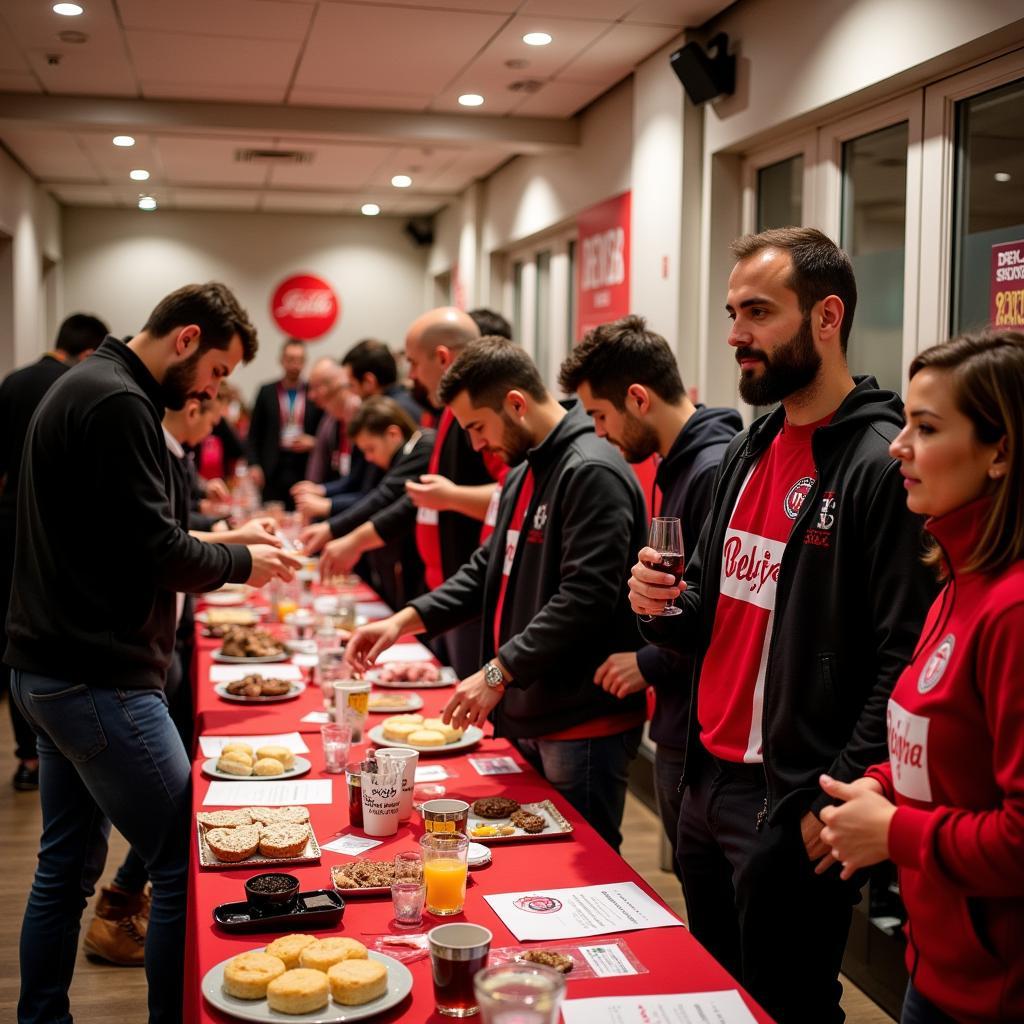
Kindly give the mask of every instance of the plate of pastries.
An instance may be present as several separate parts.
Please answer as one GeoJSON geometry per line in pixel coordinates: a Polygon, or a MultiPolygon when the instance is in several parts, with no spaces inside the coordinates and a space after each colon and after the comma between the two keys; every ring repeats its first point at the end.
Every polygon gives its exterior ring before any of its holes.
{"type": "Polygon", "coordinates": [[[236,680],[216,683],[214,687],[215,692],[224,700],[242,703],[265,703],[289,700],[304,692],[306,686],[304,682],[293,680],[284,680],[253,673],[236,680]]]}
{"type": "Polygon", "coordinates": [[[250,626],[232,626],[223,631],[221,639],[221,647],[212,652],[211,658],[216,662],[228,664],[267,663],[287,660],[288,655],[283,642],[265,630],[250,626]]]}
{"type": "Polygon", "coordinates": [[[311,769],[311,762],[283,745],[266,745],[254,749],[250,744],[238,741],[233,741],[224,745],[219,755],[205,760],[202,766],[204,773],[213,778],[235,781],[256,781],[271,778],[292,778],[307,774],[311,769]]]}
{"type": "Polygon", "coordinates": [[[403,714],[387,718],[381,724],[370,729],[368,733],[371,740],[379,746],[408,746],[423,753],[446,752],[468,748],[478,743],[483,737],[483,730],[473,725],[463,730],[457,729],[438,718],[426,718],[419,714],[403,714]]]}

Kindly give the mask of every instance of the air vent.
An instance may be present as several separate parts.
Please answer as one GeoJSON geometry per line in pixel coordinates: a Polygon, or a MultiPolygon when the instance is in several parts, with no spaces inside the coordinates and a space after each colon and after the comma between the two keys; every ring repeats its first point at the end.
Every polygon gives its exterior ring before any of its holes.
{"type": "Polygon", "coordinates": [[[535,79],[525,79],[511,82],[507,88],[511,91],[532,94],[536,93],[544,87],[545,82],[535,79]]]}
{"type": "Polygon", "coordinates": [[[312,162],[314,152],[308,151],[288,150],[252,149],[240,149],[235,152],[235,162],[250,163],[289,164],[304,164],[312,162]]]}

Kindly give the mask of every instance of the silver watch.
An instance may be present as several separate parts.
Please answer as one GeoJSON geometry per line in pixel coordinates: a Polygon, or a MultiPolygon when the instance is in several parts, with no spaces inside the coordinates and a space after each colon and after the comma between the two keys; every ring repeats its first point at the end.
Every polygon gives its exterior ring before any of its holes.
{"type": "Polygon", "coordinates": [[[505,678],[501,670],[494,661],[489,661],[483,668],[485,680],[486,684],[490,687],[496,689],[503,686],[505,682],[505,678]]]}

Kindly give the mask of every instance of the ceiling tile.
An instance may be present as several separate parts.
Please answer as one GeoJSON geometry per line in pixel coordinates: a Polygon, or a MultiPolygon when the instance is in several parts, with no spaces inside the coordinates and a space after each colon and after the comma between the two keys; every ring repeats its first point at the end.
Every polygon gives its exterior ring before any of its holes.
{"type": "Polygon", "coordinates": [[[41,92],[42,89],[34,75],[29,72],[5,71],[0,71],[0,91],[13,92],[41,92]]]}
{"type": "MultiPolygon", "coordinates": [[[[417,8],[449,11],[454,10],[470,12],[509,14],[513,14],[522,0],[370,0],[375,7],[384,8],[417,8]]],[[[333,3],[344,2],[344,0],[324,0],[324,5],[328,6],[333,3]]]]}
{"type": "Polygon", "coordinates": [[[82,150],[88,154],[92,163],[109,183],[116,184],[130,180],[127,175],[130,170],[138,168],[149,170],[154,180],[163,180],[163,168],[150,136],[135,133],[136,145],[129,148],[115,147],[111,141],[115,131],[105,132],[78,132],[75,136],[82,150]]]}
{"type": "Polygon", "coordinates": [[[625,16],[636,4],[638,0],[588,0],[584,3],[579,0],[526,0],[519,9],[519,14],[566,16],[564,17],[584,16],[589,18],[607,21],[615,21],[625,16]]]}
{"type": "Polygon", "coordinates": [[[2,20],[0,20],[0,71],[28,72],[28,65],[13,35],[6,27],[2,20]]]}
{"type": "MultiPolygon", "coordinates": [[[[397,174],[405,174],[413,178],[412,190],[431,186],[434,179],[449,166],[453,163],[461,151],[448,148],[428,147],[401,147],[387,154],[368,184],[377,188],[393,189],[390,183],[393,176],[397,174]]],[[[403,194],[396,190],[395,195],[403,194]]]]}
{"type": "Polygon", "coordinates": [[[44,187],[60,201],[66,205],[73,205],[108,206],[115,205],[116,200],[112,190],[104,186],[93,185],[63,184],[56,185],[44,183],[44,187]]]}
{"type": "Polygon", "coordinates": [[[166,0],[117,0],[123,26],[128,29],[163,31],[174,33],[188,32],[193,28],[204,36],[241,37],[255,39],[302,41],[306,34],[315,6],[313,2],[285,2],[278,0],[178,0],[170,4],[166,0]]]}
{"type": "Polygon", "coordinates": [[[327,192],[318,192],[302,193],[266,190],[261,195],[259,208],[266,211],[281,212],[312,212],[339,213],[352,206],[351,199],[327,192]]]}
{"type": "Polygon", "coordinates": [[[167,180],[175,185],[209,185],[216,184],[246,186],[262,186],[268,177],[268,168],[262,165],[242,163],[235,160],[235,150],[246,148],[274,148],[270,139],[257,137],[252,138],[180,137],[163,136],[155,140],[155,149],[161,161],[167,180]]]}
{"type": "Polygon", "coordinates": [[[65,180],[102,183],[103,178],[73,134],[56,130],[17,129],[0,133],[0,139],[32,173],[37,179],[65,180]]]}
{"type": "Polygon", "coordinates": [[[348,90],[318,89],[296,86],[288,94],[288,104],[299,106],[328,106],[336,108],[418,110],[426,109],[431,99],[431,94],[399,93],[376,93],[348,90]]]}
{"type": "Polygon", "coordinates": [[[578,57],[557,76],[560,81],[595,82],[607,88],[629,74],[637,64],[675,37],[679,33],[671,27],[621,23],[614,26],[592,46],[578,57]]]}
{"type": "Polygon", "coordinates": [[[208,190],[189,188],[177,188],[173,190],[173,206],[178,209],[234,209],[257,210],[261,193],[256,190],[246,190],[228,189],[208,190]]]}
{"type": "Polygon", "coordinates": [[[515,109],[514,115],[563,118],[572,116],[603,93],[606,88],[605,84],[594,82],[571,82],[556,80],[546,84],[541,91],[525,98],[515,109]]]}
{"type": "Polygon", "coordinates": [[[287,87],[283,84],[259,86],[255,85],[243,86],[175,81],[176,82],[148,81],[143,85],[142,94],[147,99],[186,100],[202,100],[220,102],[242,102],[276,104],[283,103],[287,87]]]}
{"type": "Polygon", "coordinates": [[[301,147],[313,149],[313,160],[307,164],[290,164],[271,167],[267,183],[274,186],[298,186],[308,188],[327,188],[350,189],[364,186],[376,170],[388,157],[393,147],[320,144],[314,147],[301,147]]]}
{"type": "Polygon", "coordinates": [[[628,22],[644,22],[672,26],[681,32],[684,28],[701,26],[712,17],[727,7],[733,0],[643,0],[634,6],[625,19],[628,22]]]}

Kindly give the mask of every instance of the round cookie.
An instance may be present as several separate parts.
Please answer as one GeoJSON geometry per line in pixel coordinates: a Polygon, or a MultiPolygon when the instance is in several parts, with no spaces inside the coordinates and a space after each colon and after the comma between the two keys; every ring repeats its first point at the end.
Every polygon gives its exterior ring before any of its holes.
{"type": "Polygon", "coordinates": [[[304,824],[276,823],[264,826],[260,830],[259,848],[262,855],[271,858],[289,858],[299,856],[305,848],[309,837],[309,826],[304,824]]]}
{"type": "Polygon", "coordinates": [[[441,718],[429,718],[422,724],[425,729],[433,730],[439,732],[444,736],[446,744],[458,741],[463,736],[463,731],[443,722],[441,718]]]}
{"type": "Polygon", "coordinates": [[[284,773],[285,769],[285,765],[280,761],[273,757],[265,756],[258,759],[252,767],[252,775],[257,776],[276,776],[284,773]]]}
{"type": "Polygon", "coordinates": [[[363,944],[353,939],[334,936],[319,940],[303,948],[298,959],[302,967],[327,972],[330,967],[345,960],[356,959],[367,959],[367,949],[363,944]]]}
{"type": "Polygon", "coordinates": [[[299,967],[299,956],[303,948],[318,940],[315,936],[304,934],[289,934],[278,938],[266,947],[266,952],[282,961],[286,968],[290,970],[299,967]]]}
{"type": "Polygon", "coordinates": [[[420,723],[406,722],[395,722],[388,720],[383,723],[383,733],[385,738],[393,741],[404,742],[409,739],[412,734],[421,729],[420,723]]]}
{"type": "Polygon", "coordinates": [[[322,1008],[327,1005],[329,997],[329,984],[325,973],[310,969],[299,968],[286,971],[267,985],[267,1001],[269,1008],[284,1013],[295,1015],[308,1013],[322,1008]]]}
{"type": "Polygon", "coordinates": [[[446,741],[444,733],[433,729],[419,728],[407,737],[407,741],[413,746],[428,747],[441,747],[445,745],[446,741]]]}
{"type": "Polygon", "coordinates": [[[387,970],[384,964],[376,960],[350,959],[333,965],[327,973],[332,998],[340,1005],[353,1006],[365,1004],[384,995],[388,986],[387,970]]]}
{"type": "Polygon", "coordinates": [[[289,748],[279,745],[269,745],[258,748],[255,753],[256,759],[267,758],[273,758],[280,762],[286,770],[294,766],[295,760],[295,755],[289,748]]]}
{"type": "Polygon", "coordinates": [[[285,973],[285,965],[278,957],[259,951],[240,954],[232,959],[226,966],[224,971],[223,988],[226,994],[243,999],[261,999],[266,996],[268,986],[271,982],[285,973]]]}

